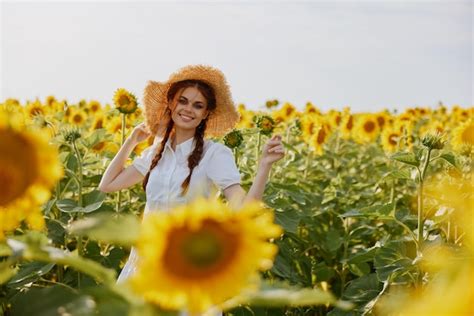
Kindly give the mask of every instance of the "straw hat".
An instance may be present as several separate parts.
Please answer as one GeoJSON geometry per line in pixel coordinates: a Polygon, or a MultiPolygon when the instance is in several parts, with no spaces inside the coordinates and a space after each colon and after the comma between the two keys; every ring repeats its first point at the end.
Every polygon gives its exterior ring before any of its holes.
{"type": "Polygon", "coordinates": [[[231,92],[223,73],[219,70],[213,67],[205,65],[188,65],[171,74],[168,80],[164,82],[149,81],[145,89],[143,100],[146,125],[153,135],[163,136],[165,127],[171,118],[169,112],[166,110],[168,106],[167,95],[168,91],[172,85],[177,82],[190,79],[199,80],[204,82],[213,88],[216,100],[216,109],[207,117],[206,132],[206,136],[217,137],[224,135],[235,126],[238,121],[240,116],[235,107],[232,99],[231,92]]]}

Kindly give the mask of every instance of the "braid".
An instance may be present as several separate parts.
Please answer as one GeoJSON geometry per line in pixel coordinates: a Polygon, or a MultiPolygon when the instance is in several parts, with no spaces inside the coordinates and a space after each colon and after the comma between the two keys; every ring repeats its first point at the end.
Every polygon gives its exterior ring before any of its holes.
{"type": "Polygon", "coordinates": [[[166,130],[163,138],[161,142],[159,151],[157,153],[153,159],[151,163],[150,168],[145,176],[144,180],[143,181],[142,186],[145,192],[146,192],[146,188],[149,178],[150,174],[153,169],[158,163],[162,156],[163,150],[164,152],[165,145],[168,140],[174,125],[174,123],[172,119],[170,119],[166,128],[166,130]]]}
{"type": "Polygon", "coordinates": [[[181,186],[182,190],[181,196],[182,195],[186,194],[189,186],[193,170],[199,163],[202,157],[203,150],[204,144],[204,133],[206,128],[206,124],[207,120],[203,120],[196,129],[194,137],[196,144],[194,149],[188,159],[188,165],[190,172],[186,179],[183,182],[181,186]]]}

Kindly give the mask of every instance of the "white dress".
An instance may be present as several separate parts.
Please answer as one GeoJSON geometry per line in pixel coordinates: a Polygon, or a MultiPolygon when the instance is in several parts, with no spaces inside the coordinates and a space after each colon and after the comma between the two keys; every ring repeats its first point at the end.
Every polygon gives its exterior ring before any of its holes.
{"type": "MultiPolygon", "coordinates": [[[[234,156],[229,148],[222,144],[208,140],[204,141],[203,154],[200,163],[194,168],[186,196],[180,196],[182,183],[189,174],[189,170],[187,161],[195,146],[194,137],[176,146],[175,152],[171,146],[171,139],[166,144],[161,159],[152,171],[147,184],[146,197],[146,202],[143,219],[145,220],[148,213],[158,210],[167,211],[174,206],[187,203],[196,195],[201,195],[209,197],[213,188],[224,189],[231,185],[240,183],[240,174],[234,160],[234,156]]],[[[135,158],[132,164],[144,176],[148,171],[152,161],[161,143],[161,139],[156,138],[154,144],[143,151],[139,157],[135,158]]],[[[135,265],[138,258],[136,249],[132,246],[129,258],[121,272],[116,283],[122,282],[135,272],[135,265]]]]}

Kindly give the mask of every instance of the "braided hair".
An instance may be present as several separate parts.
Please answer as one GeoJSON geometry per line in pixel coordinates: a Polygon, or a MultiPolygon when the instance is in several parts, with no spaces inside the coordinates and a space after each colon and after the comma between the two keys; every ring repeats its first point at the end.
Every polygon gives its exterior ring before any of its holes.
{"type": "MultiPolygon", "coordinates": [[[[207,110],[211,113],[216,107],[216,101],[214,92],[212,87],[201,81],[195,80],[185,80],[173,84],[170,88],[167,96],[168,102],[173,102],[173,108],[174,110],[178,98],[175,98],[179,90],[181,94],[186,87],[196,87],[203,95],[207,101],[207,110]]],[[[193,151],[188,158],[188,167],[190,171],[189,174],[183,182],[181,186],[182,191],[180,195],[184,195],[187,193],[191,178],[194,169],[199,163],[202,157],[204,145],[204,137],[207,121],[206,117],[196,128],[194,138],[195,146],[193,151]]],[[[168,140],[174,129],[174,121],[170,118],[158,151],[152,161],[150,168],[144,178],[142,186],[145,191],[149,178],[151,172],[159,162],[162,156],[166,143],[168,140]]],[[[168,107],[168,112],[171,118],[171,111],[168,107]]]]}

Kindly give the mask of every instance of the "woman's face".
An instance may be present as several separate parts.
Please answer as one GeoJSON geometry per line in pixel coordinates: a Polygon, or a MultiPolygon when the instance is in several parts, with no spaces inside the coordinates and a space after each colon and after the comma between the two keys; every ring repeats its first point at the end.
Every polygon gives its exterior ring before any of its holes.
{"type": "MultiPolygon", "coordinates": [[[[208,114],[207,107],[207,101],[198,89],[194,87],[188,87],[183,90],[181,94],[178,98],[175,109],[172,109],[172,118],[176,127],[187,130],[195,129],[208,114]]],[[[179,95],[179,92],[176,94],[179,95]]]]}

